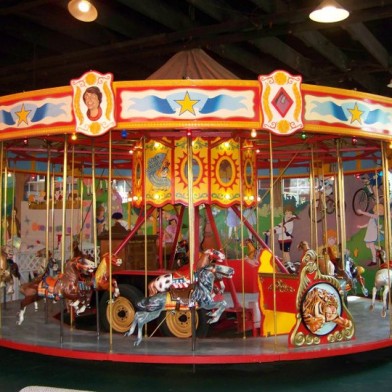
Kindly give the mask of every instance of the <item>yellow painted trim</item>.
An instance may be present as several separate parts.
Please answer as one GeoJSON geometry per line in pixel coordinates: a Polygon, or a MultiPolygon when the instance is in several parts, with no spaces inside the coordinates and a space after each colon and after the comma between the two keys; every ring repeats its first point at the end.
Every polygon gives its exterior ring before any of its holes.
{"type": "Polygon", "coordinates": [[[296,322],[296,315],[293,313],[281,312],[277,311],[276,313],[272,310],[263,310],[263,325],[262,332],[263,330],[262,336],[272,336],[276,333],[278,335],[289,334],[296,322]],[[276,321],[276,328],[275,325],[275,319],[276,321]]]}

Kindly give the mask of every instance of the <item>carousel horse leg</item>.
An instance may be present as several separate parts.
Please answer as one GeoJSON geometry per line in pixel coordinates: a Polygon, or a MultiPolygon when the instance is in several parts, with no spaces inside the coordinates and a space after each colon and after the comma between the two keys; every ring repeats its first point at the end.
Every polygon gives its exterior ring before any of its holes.
{"type": "Polygon", "coordinates": [[[221,302],[217,302],[206,305],[204,303],[201,307],[208,310],[209,309],[216,309],[212,311],[207,313],[207,314],[210,318],[207,322],[208,324],[212,324],[217,322],[220,318],[225,309],[226,309],[227,305],[226,301],[219,301],[221,302]]]}
{"type": "Polygon", "coordinates": [[[160,310],[152,311],[153,312],[145,311],[140,311],[136,312],[134,319],[129,330],[129,331],[124,334],[125,337],[131,336],[134,332],[137,325],[138,329],[137,338],[134,344],[135,347],[139,345],[141,342],[143,338],[142,333],[143,335],[143,328],[145,324],[155,319],[159,316],[162,311],[162,309],[158,309],[160,310]]]}
{"type": "Polygon", "coordinates": [[[384,319],[386,317],[387,303],[387,298],[389,291],[389,287],[387,286],[389,285],[385,286],[383,294],[383,306],[381,314],[381,315],[384,319]]]}
{"type": "Polygon", "coordinates": [[[375,287],[373,287],[372,292],[372,301],[369,309],[371,310],[369,311],[373,311],[375,306],[375,300],[377,292],[377,288],[375,287]]]}
{"type": "Polygon", "coordinates": [[[26,310],[26,306],[24,307],[19,311],[17,315],[17,319],[16,323],[17,325],[21,325],[23,323],[24,319],[24,315],[26,310]]]}
{"type": "Polygon", "coordinates": [[[114,288],[113,297],[116,298],[120,295],[120,291],[119,289],[116,281],[114,281],[114,288]]]}

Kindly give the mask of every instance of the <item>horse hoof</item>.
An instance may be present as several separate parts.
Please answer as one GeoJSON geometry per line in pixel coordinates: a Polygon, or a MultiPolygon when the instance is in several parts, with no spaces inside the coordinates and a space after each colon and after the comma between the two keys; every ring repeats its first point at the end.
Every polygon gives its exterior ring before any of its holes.
{"type": "Polygon", "coordinates": [[[134,347],[136,347],[140,345],[141,341],[141,339],[139,340],[138,338],[134,343],[134,347]]]}
{"type": "Polygon", "coordinates": [[[82,313],[86,310],[86,306],[82,306],[80,309],[76,310],[76,314],[78,315],[82,313]]]}
{"type": "Polygon", "coordinates": [[[386,316],[386,309],[383,309],[381,313],[381,317],[385,318],[386,316]]]}
{"type": "Polygon", "coordinates": [[[374,310],[374,305],[370,305],[369,310],[372,311],[374,310]]]}

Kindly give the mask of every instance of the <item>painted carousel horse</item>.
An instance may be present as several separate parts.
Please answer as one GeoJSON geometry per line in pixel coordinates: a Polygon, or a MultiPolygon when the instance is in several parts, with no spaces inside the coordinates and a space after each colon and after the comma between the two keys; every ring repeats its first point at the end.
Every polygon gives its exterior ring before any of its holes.
{"type": "Polygon", "coordinates": [[[251,264],[259,265],[258,259],[259,253],[260,253],[256,246],[251,238],[248,238],[244,240],[243,245],[243,246],[247,248],[247,255],[245,259],[247,261],[251,264]]]}
{"type": "Polygon", "coordinates": [[[388,266],[387,263],[383,263],[380,269],[376,272],[375,276],[374,285],[372,291],[372,301],[370,306],[370,310],[374,310],[376,296],[378,291],[383,290],[382,298],[383,306],[381,313],[381,317],[386,317],[387,303],[388,294],[390,291],[392,284],[392,272],[391,265],[388,266]]]}
{"type": "Polygon", "coordinates": [[[362,293],[366,298],[369,294],[368,290],[365,284],[365,279],[363,275],[365,271],[364,267],[356,265],[353,259],[351,258],[348,250],[346,250],[345,259],[345,269],[346,275],[350,281],[350,285],[352,289],[355,294],[357,293],[357,284],[359,283],[362,293]]]}
{"type": "Polygon", "coordinates": [[[14,278],[20,279],[20,275],[18,265],[9,257],[7,252],[4,246],[1,250],[0,259],[0,288],[6,287],[6,294],[14,294],[14,278]]]}
{"type": "MultiPolygon", "coordinates": [[[[94,286],[96,290],[109,291],[110,287],[110,263],[114,267],[120,267],[122,264],[122,259],[114,255],[110,255],[109,253],[105,253],[102,257],[98,267],[94,274],[94,281],[95,286],[94,286]]],[[[120,293],[117,282],[116,280],[112,278],[112,291],[114,298],[119,297],[120,293]]]]}
{"type": "Polygon", "coordinates": [[[177,267],[180,268],[185,265],[190,263],[189,262],[189,247],[188,242],[186,239],[182,239],[184,240],[179,241],[176,247],[175,257],[174,257],[177,267]]]}
{"type": "MultiPolygon", "coordinates": [[[[180,268],[175,271],[175,272],[162,275],[159,276],[148,284],[148,290],[149,296],[155,295],[159,292],[164,292],[168,291],[170,287],[185,288],[189,286],[190,282],[190,276],[189,265],[185,265],[180,268]]],[[[222,261],[225,259],[225,255],[221,252],[217,250],[213,249],[206,249],[201,255],[195,267],[195,271],[207,265],[212,261],[222,261]]]]}
{"type": "Polygon", "coordinates": [[[231,278],[234,272],[234,268],[214,263],[208,263],[196,271],[194,284],[186,289],[169,290],[171,292],[160,292],[150,297],[146,297],[137,303],[139,309],[136,313],[133,321],[129,330],[124,336],[131,336],[138,327],[137,338],[133,346],[138,346],[142,340],[143,325],[159,317],[162,311],[172,311],[176,309],[189,309],[193,307],[197,309],[205,309],[211,311],[206,314],[211,318],[207,322],[210,324],[217,322],[227,306],[226,300],[215,301],[213,294],[215,280],[220,280],[224,278],[231,278]]]}
{"type": "Polygon", "coordinates": [[[303,268],[308,262],[317,262],[319,266],[320,272],[325,275],[334,276],[335,272],[335,267],[334,265],[328,256],[327,252],[323,249],[323,257],[318,257],[316,250],[311,249],[307,241],[301,241],[298,245],[298,249],[303,251],[299,268],[301,272],[303,268]]]}
{"type": "MultiPolygon", "coordinates": [[[[21,286],[20,291],[26,297],[21,301],[17,324],[21,325],[24,320],[24,316],[26,308],[29,304],[34,303],[43,298],[53,299],[55,301],[62,298],[72,301],[70,304],[75,310],[77,315],[84,312],[91,298],[92,288],[99,290],[109,290],[110,286],[109,269],[109,263],[116,267],[121,266],[122,260],[116,256],[107,254],[104,254],[98,267],[95,272],[94,262],[90,260],[84,255],[75,257],[66,263],[64,274],[54,278],[50,276],[50,260],[43,275],[38,277],[32,281],[21,286]],[[61,288],[66,288],[67,281],[72,290],[69,292],[65,290],[58,292],[61,288]]],[[[120,295],[116,279],[112,279],[112,290],[114,298],[120,295]]]]}
{"type": "Polygon", "coordinates": [[[24,316],[27,306],[43,298],[51,299],[57,301],[63,298],[70,301],[70,305],[75,307],[77,314],[82,307],[78,305],[83,304],[87,301],[88,291],[87,287],[91,285],[91,281],[95,266],[94,262],[86,257],[80,257],[78,256],[71,259],[65,263],[64,273],[60,274],[56,277],[50,276],[49,267],[47,267],[43,275],[40,275],[31,282],[26,283],[20,286],[20,292],[25,296],[20,305],[20,309],[18,316],[17,324],[21,325],[24,320],[24,316]]]}

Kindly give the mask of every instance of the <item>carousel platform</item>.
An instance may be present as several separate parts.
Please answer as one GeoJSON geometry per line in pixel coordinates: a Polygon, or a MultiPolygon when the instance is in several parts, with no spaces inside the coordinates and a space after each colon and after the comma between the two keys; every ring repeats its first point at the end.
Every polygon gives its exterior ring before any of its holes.
{"type": "Polygon", "coordinates": [[[251,336],[243,336],[243,334],[224,334],[213,333],[211,337],[193,339],[183,339],[163,337],[146,337],[137,348],[133,346],[136,336],[128,337],[115,333],[98,333],[94,330],[71,326],[67,323],[60,323],[59,316],[60,304],[48,304],[48,317],[46,321],[43,303],[40,308],[36,313],[32,305],[26,311],[25,320],[21,326],[16,325],[16,315],[19,309],[19,301],[7,302],[5,307],[2,303],[1,313],[0,346],[12,349],[52,356],[99,361],[127,362],[134,363],[190,364],[223,364],[258,363],[284,361],[290,361],[346,355],[375,350],[392,346],[390,313],[386,318],[381,318],[381,303],[377,302],[374,312],[369,311],[370,299],[350,296],[348,308],[354,319],[356,328],[355,338],[351,341],[293,348],[289,348],[287,335],[267,337],[251,336]]]}

